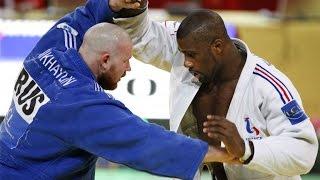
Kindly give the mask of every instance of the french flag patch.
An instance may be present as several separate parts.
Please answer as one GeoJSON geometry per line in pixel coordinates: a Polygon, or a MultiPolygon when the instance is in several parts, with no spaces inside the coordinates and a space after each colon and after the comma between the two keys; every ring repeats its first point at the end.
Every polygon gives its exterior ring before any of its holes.
{"type": "Polygon", "coordinates": [[[307,119],[308,118],[304,111],[303,110],[296,101],[297,100],[292,100],[281,108],[282,112],[284,113],[291,123],[293,125],[297,124],[307,119]]]}

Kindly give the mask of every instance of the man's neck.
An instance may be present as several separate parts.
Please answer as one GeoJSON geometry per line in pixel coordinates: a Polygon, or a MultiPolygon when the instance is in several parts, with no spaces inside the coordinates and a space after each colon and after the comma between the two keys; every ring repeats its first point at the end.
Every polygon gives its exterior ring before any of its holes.
{"type": "Polygon", "coordinates": [[[221,69],[220,67],[220,70],[212,81],[215,84],[222,84],[234,81],[239,79],[240,76],[243,68],[245,64],[247,55],[246,52],[239,48],[235,45],[232,43],[229,49],[226,53],[231,55],[226,59],[225,63],[221,69]]]}

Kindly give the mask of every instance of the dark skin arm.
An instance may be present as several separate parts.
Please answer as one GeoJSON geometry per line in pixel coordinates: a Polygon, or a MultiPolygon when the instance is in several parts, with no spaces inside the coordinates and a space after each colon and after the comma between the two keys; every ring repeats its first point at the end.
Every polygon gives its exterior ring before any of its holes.
{"type": "Polygon", "coordinates": [[[203,123],[204,129],[203,127],[203,132],[207,134],[210,137],[224,142],[227,152],[233,155],[237,158],[239,158],[243,156],[245,152],[245,145],[244,141],[241,137],[234,123],[231,122],[225,118],[220,116],[214,115],[208,115],[207,117],[207,121],[203,123]]]}

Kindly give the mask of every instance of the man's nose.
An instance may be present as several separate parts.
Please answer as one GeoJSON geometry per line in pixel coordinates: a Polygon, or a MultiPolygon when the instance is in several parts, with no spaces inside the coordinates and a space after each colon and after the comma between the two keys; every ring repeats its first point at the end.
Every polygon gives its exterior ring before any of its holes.
{"type": "Polygon", "coordinates": [[[185,59],[184,64],[185,67],[190,68],[194,65],[193,64],[192,62],[187,60],[188,59],[185,59]]]}

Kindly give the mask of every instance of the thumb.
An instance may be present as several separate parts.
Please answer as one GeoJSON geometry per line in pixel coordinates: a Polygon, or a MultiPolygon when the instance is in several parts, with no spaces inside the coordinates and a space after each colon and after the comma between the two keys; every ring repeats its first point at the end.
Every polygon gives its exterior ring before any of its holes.
{"type": "Polygon", "coordinates": [[[232,158],[227,152],[225,148],[209,146],[209,148],[204,160],[206,162],[223,162],[231,160],[232,158]]]}
{"type": "Polygon", "coordinates": [[[140,2],[125,2],[123,6],[123,8],[128,9],[138,9],[140,6],[140,2]]]}
{"type": "Polygon", "coordinates": [[[226,163],[232,165],[238,165],[242,164],[239,160],[238,158],[234,158],[230,160],[225,162],[226,163]]]}

